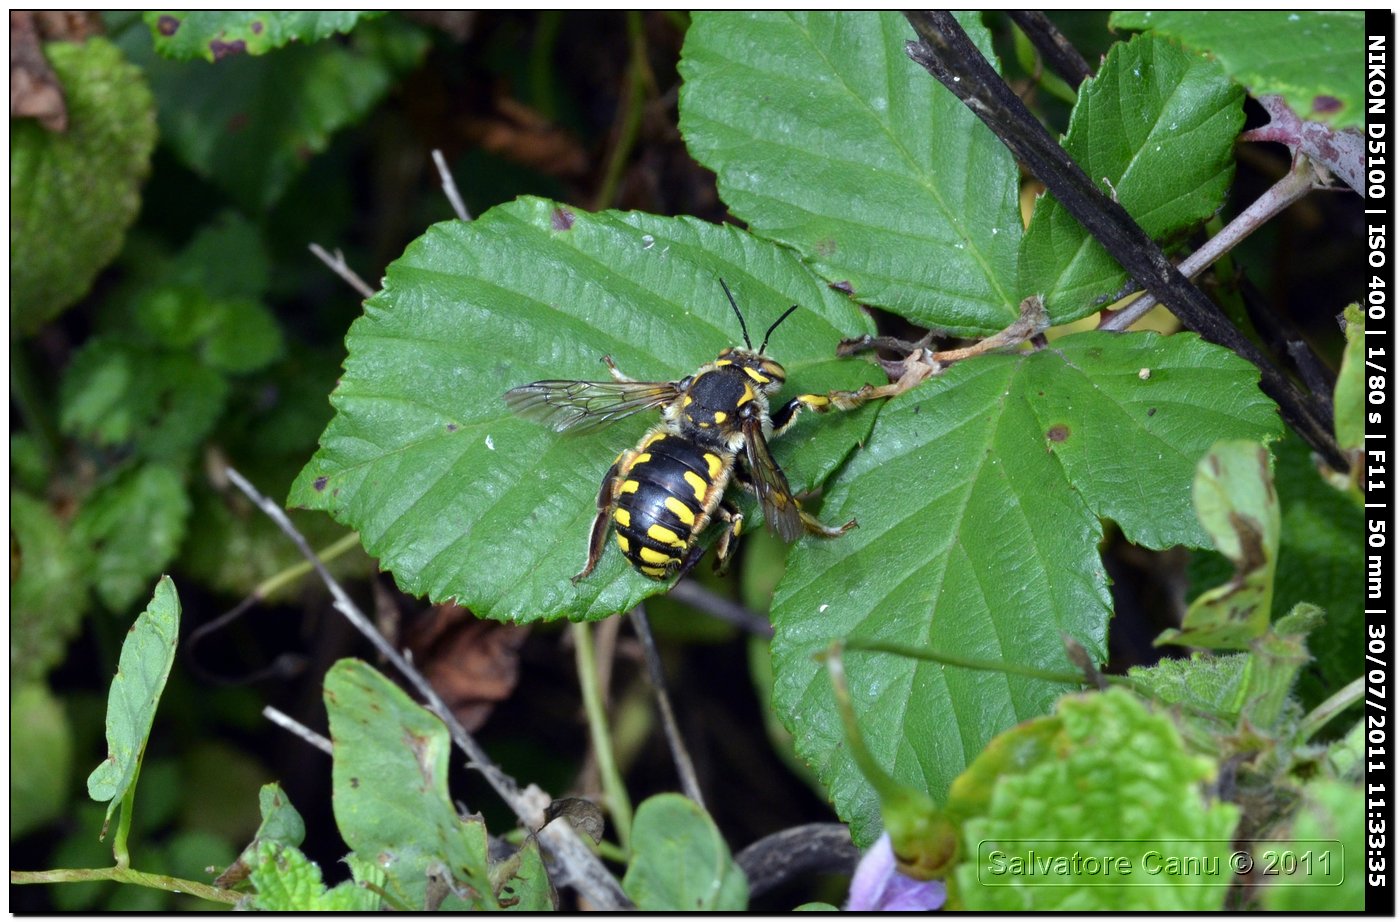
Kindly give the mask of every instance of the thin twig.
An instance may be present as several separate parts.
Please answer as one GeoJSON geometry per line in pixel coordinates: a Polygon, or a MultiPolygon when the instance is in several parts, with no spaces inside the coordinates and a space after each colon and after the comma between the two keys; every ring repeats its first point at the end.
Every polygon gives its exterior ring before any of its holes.
{"type": "MultiPolygon", "coordinates": [[[[1270,219],[1307,194],[1316,184],[1313,169],[1305,159],[1300,159],[1287,174],[1197,250],[1179,264],[1177,269],[1188,278],[1193,278],[1227,253],[1270,219]]],[[[1127,306],[1106,316],[1099,325],[1100,330],[1120,331],[1125,330],[1159,303],[1151,292],[1146,292],[1127,306]]]]}
{"type": "MultiPolygon", "coordinates": [[[[500,770],[444,703],[424,677],[377,631],[315,555],[314,551],[278,505],[265,497],[232,467],[226,471],[231,481],[276,523],[312,565],[335,599],[334,606],[417,690],[429,708],[447,727],[454,742],[468,757],[468,766],[479,771],[527,829],[538,829],[543,821],[543,808],[551,799],[533,785],[522,791],[513,779],[500,770]]],[[[632,904],[618,883],[568,824],[552,823],[539,831],[539,837],[553,852],[567,877],[556,885],[574,887],[594,908],[607,910],[631,908],[632,904]]]]}
{"type": "Polygon", "coordinates": [[[1345,469],[1347,462],[1333,438],[1331,422],[1311,398],[1297,389],[1248,338],[1232,325],[1206,295],[1181,274],[1161,250],[1118,202],[1106,196],[1039,122],[974,45],[951,14],[935,11],[911,11],[904,14],[921,40],[907,43],[905,50],[969,108],[1047,188],[1063,206],[1139,284],[1166,303],[1188,328],[1210,341],[1230,349],[1259,368],[1261,390],[1277,403],[1286,421],[1336,469],[1345,469]]]}
{"type": "Polygon", "coordinates": [[[269,705],[263,708],[262,713],[268,720],[293,734],[317,749],[328,755],[333,755],[333,749],[331,741],[273,706],[269,705]]]}
{"type": "Polygon", "coordinates": [[[737,626],[751,634],[770,638],[774,635],[772,626],[766,618],[742,605],[717,594],[690,578],[685,578],[676,583],[668,594],[671,599],[687,605],[702,613],[737,626]]]}
{"type": "Polygon", "coordinates": [[[680,733],[666,688],[663,666],[643,606],[638,604],[628,615],[633,628],[642,645],[648,673],[655,696],[665,734],[679,777],[683,793],[704,809],[705,805],[693,764],[680,733]]]}
{"type": "Polygon", "coordinates": [[[318,244],[312,242],[309,246],[310,251],[328,267],[366,299],[374,295],[375,291],[348,266],[341,251],[338,248],[333,256],[318,244]]]}
{"type": "Polygon", "coordinates": [[[432,158],[439,174],[444,193],[458,219],[465,222],[469,222],[473,219],[461,196],[441,150],[434,148],[432,152],[432,158]]]}

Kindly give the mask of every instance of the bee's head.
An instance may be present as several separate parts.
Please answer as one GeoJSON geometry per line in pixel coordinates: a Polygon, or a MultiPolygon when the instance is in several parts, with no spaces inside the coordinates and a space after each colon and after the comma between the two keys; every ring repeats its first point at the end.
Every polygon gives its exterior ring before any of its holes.
{"type": "Polygon", "coordinates": [[[781,388],[786,378],[785,371],[781,365],[763,354],[769,339],[776,328],[798,308],[795,303],[770,325],[759,348],[755,351],[749,338],[744,317],[726,283],[720,278],[720,283],[740,323],[746,348],[742,349],[734,348],[725,349],[716,360],[717,365],[733,365],[742,369],[760,388],[766,394],[771,395],[781,388]]]}
{"type": "Polygon", "coordinates": [[[786,380],[786,372],[782,365],[761,353],[750,349],[728,348],[721,352],[714,363],[719,366],[733,366],[742,370],[758,387],[763,393],[770,396],[780,390],[786,380]]]}

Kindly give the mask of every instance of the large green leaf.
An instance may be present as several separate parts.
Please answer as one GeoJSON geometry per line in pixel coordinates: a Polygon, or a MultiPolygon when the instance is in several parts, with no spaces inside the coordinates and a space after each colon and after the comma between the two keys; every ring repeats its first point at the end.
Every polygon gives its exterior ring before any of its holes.
{"type": "MultiPolygon", "coordinates": [[[[1061,338],[1051,348],[1028,354],[990,355],[960,363],[884,407],[863,450],[854,454],[828,489],[824,514],[834,522],[857,515],[862,527],[837,541],[815,543],[793,559],[773,598],[775,706],[862,844],[878,833],[877,800],[840,744],[841,729],[825,673],[812,657],[838,637],[914,644],[965,658],[1068,670],[1061,635],[1069,635],[1102,660],[1110,605],[1107,578],[1099,558],[1100,516],[1116,520],[1130,540],[1153,547],[1207,542],[1189,503],[1196,460],[1221,437],[1269,438],[1279,428],[1273,405],[1258,391],[1256,371],[1235,355],[1190,335],[1084,333],[1061,338]]],[[[900,780],[941,796],[949,783],[996,732],[1045,711],[1064,687],[1036,680],[853,651],[845,663],[857,714],[871,752],[900,780]]]]}
{"type": "Polygon", "coordinates": [[[742,911],[747,908],[748,886],[743,872],[731,857],[728,847],[709,815],[693,801],[678,794],[660,794],[648,799],[638,809],[633,827],[632,858],[623,882],[624,889],[641,911],[742,911]]]}
{"type": "Polygon", "coordinates": [[[1364,13],[1358,10],[1293,11],[1279,10],[1261,11],[1229,10],[1118,11],[1110,19],[1111,28],[1149,29],[1178,39],[1190,47],[1209,53],[1222,63],[1229,74],[1246,86],[1253,95],[1281,94],[1299,115],[1341,128],[1362,126],[1364,115],[1364,80],[1360,62],[1365,60],[1364,13]]]}
{"type": "MultiPolygon", "coordinates": [[[[693,157],[716,172],[722,198],[755,232],[793,246],[830,282],[847,282],[862,302],[882,306],[924,323],[968,333],[996,331],[1015,319],[1021,294],[1013,289],[1020,232],[1017,167],[1008,151],[968,109],[907,57],[904,43],[916,36],[898,13],[774,12],[697,14],[687,34],[681,62],[680,126],[693,157]]],[[[990,58],[990,37],[975,14],[960,14],[961,23],[990,58]]]]}
{"type": "MultiPolygon", "coordinates": [[[[1218,64],[1150,35],[1115,45],[1097,75],[1082,84],[1063,146],[1088,175],[1127,210],[1149,235],[1158,238],[1208,218],[1220,207],[1233,175],[1233,143],[1244,121],[1242,91],[1226,77],[1218,64]]],[[[1128,277],[1106,250],[1051,195],[1040,198],[1021,246],[1020,278],[1022,291],[1042,294],[1051,317],[1059,324],[1089,315],[1115,296],[1128,277]]]]}
{"type": "Polygon", "coordinates": [[[361,661],[348,659],[337,662],[326,675],[324,693],[334,750],[332,773],[334,810],[338,829],[349,847],[366,861],[382,861],[381,856],[393,856],[383,888],[398,908],[423,909],[430,873],[447,874],[453,891],[472,895],[471,903],[450,896],[443,908],[497,908],[488,873],[486,830],[479,817],[464,820],[458,815],[447,788],[448,757],[452,746],[445,726],[380,673],[361,661]]]}
{"type": "MultiPolygon", "coordinates": [[[[338,411],[292,490],[291,503],[326,510],[361,533],[365,546],[407,591],[437,600],[455,598],[483,617],[514,620],[605,617],[665,588],[634,571],[610,545],[595,573],[575,586],[569,579],[583,564],[599,483],[618,451],[634,444],[660,414],[646,413],[596,432],[562,434],[510,414],[501,396],[508,388],[547,378],[606,379],[602,356],[611,355],[623,371],[640,380],[679,380],[742,338],[718,279],[726,280],[757,332],[795,301],[802,306],[775,334],[769,350],[788,370],[788,393],[855,387],[880,377],[871,365],[832,358],[838,339],[872,330],[870,323],[848,299],[819,282],[790,252],[731,227],[631,213],[588,214],[527,198],[492,210],[470,225],[454,221],[433,226],[387,269],[385,285],[347,335],[347,367],[331,400],[338,411]]],[[[774,446],[797,491],[818,485],[870,429],[869,411],[804,418],[774,446]]]]}
{"type": "Polygon", "coordinates": [[[419,62],[428,42],[422,31],[400,20],[382,19],[362,24],[343,42],[294,44],[268,56],[233,55],[214,64],[169,61],[153,52],[149,29],[130,29],[122,36],[123,48],[145,70],[158,101],[161,138],[192,171],[212,181],[248,211],[270,208],[314,155],[325,150],[336,131],[362,120],[387,92],[395,80],[419,62]]]}
{"type": "Polygon", "coordinates": [[[143,15],[153,34],[157,50],[167,57],[182,59],[202,58],[214,62],[232,54],[260,55],[294,41],[314,42],[338,33],[348,32],[363,18],[383,15],[364,11],[147,11],[143,15]]]}
{"type": "Polygon", "coordinates": [[[88,793],[93,800],[108,803],[106,815],[108,820],[136,780],[157,707],[173,662],[178,639],[180,603],[173,581],[167,576],[158,581],[150,605],[136,619],[123,642],[117,672],[110,686],[106,715],[107,757],[91,773],[87,780],[88,793]]]}
{"type": "Polygon", "coordinates": [[[1105,692],[1066,697],[1053,717],[1040,720],[1059,731],[1032,765],[1018,766],[997,778],[986,811],[964,823],[963,864],[955,871],[955,900],[964,909],[987,911],[1220,910],[1232,879],[1228,859],[1239,807],[1205,798],[1201,790],[1217,771],[1209,759],[1189,754],[1169,717],[1148,711],[1133,695],[1119,688],[1105,692]],[[1168,858],[1194,858],[1196,863],[1173,869],[1168,858]],[[1092,854],[1098,865],[1082,860],[1092,854]]]}
{"type": "Polygon", "coordinates": [[[11,120],[10,177],[11,250],[10,254],[11,318],[18,332],[31,332],[85,294],[97,273],[118,253],[126,230],[140,207],[139,189],[146,176],[155,139],[155,106],[141,71],[127,62],[116,46],[98,37],[81,44],[61,42],[45,45],[45,53],[64,89],[69,125],[65,133],[48,132],[31,119],[11,120]]]}

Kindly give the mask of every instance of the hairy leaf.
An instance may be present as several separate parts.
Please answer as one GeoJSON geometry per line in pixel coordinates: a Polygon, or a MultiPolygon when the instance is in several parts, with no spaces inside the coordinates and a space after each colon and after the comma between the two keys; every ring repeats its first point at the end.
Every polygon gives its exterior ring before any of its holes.
{"type": "Polygon", "coordinates": [[[1357,10],[1291,11],[1281,10],[1214,10],[1118,11],[1110,19],[1111,28],[1148,29],[1183,41],[1189,47],[1210,53],[1223,64],[1227,72],[1256,96],[1280,93],[1301,116],[1341,128],[1362,126],[1364,115],[1364,90],[1360,63],[1365,57],[1364,12],[1357,10]]]}
{"type": "MultiPolygon", "coordinates": [[[[1097,76],[1083,82],[1063,146],[1088,175],[1123,206],[1151,237],[1159,238],[1210,217],[1220,207],[1233,176],[1234,140],[1244,122],[1242,91],[1228,80],[1218,64],[1149,35],[1114,45],[1097,76]]],[[[1117,297],[1128,276],[1110,255],[1056,199],[1049,195],[1040,198],[1021,247],[1020,281],[1023,292],[1043,294],[1048,312],[1057,324],[1087,316],[1117,297]]]]}
{"type": "Polygon", "coordinates": [[[1262,907],[1273,912],[1304,913],[1362,912],[1367,906],[1367,844],[1361,819],[1366,809],[1366,795],[1361,786],[1322,776],[1307,785],[1297,812],[1289,822],[1288,835],[1277,842],[1255,845],[1256,867],[1281,869],[1279,861],[1310,853],[1308,865],[1298,865],[1298,874],[1275,873],[1263,878],[1270,885],[1263,892],[1262,907]]]}
{"type": "Polygon", "coordinates": [[[997,777],[987,812],[965,822],[963,840],[965,862],[955,871],[956,893],[950,899],[965,909],[985,911],[1206,910],[1221,909],[1232,874],[1169,870],[1161,860],[1154,866],[1152,856],[1193,855],[1225,867],[1240,809],[1232,804],[1207,800],[1201,786],[1216,774],[1211,761],[1188,753],[1169,718],[1149,711],[1129,692],[1112,690],[1063,698],[1054,717],[1041,719],[1058,727],[1059,735],[1035,763],[997,777]],[[1098,867],[1070,863],[1074,855],[1100,857],[1098,867]],[[1105,863],[1125,858],[1131,871],[1105,871],[1105,863]],[[1032,865],[1017,872],[1011,860],[1028,856],[1032,865]]]}
{"type": "Polygon", "coordinates": [[[60,387],[60,425],[64,432],[103,447],[132,446],[144,457],[160,461],[185,462],[215,424],[224,406],[228,384],[220,374],[203,364],[190,350],[173,351],[142,341],[100,335],[89,340],[66,369],[60,387]]]}
{"type": "MultiPolygon", "coordinates": [[[[916,36],[906,21],[895,12],[714,12],[695,15],[682,54],[681,129],[693,157],[716,172],[722,199],[754,232],[794,247],[825,279],[849,284],[856,297],[926,324],[967,333],[995,331],[1015,319],[1021,295],[1015,290],[1017,246],[1021,236],[1017,168],[1009,152],[967,108],[906,56],[905,42],[916,36]]],[[[975,14],[960,14],[961,22],[984,53],[991,57],[990,38],[975,14]]]]}
{"type": "MultiPolygon", "coordinates": [[[[380,908],[381,898],[377,893],[354,882],[346,881],[329,890],[325,887],[320,867],[309,860],[296,846],[273,839],[265,839],[257,843],[251,862],[251,880],[256,892],[252,902],[257,909],[276,912],[339,911],[371,912],[380,908]]],[[[353,862],[351,866],[358,871],[368,866],[363,862],[353,862]]],[[[356,873],[357,882],[361,875],[356,873]]]]}
{"type": "MultiPolygon", "coordinates": [[[[1195,461],[1221,437],[1269,438],[1279,427],[1273,406],[1258,390],[1255,369],[1232,354],[1190,335],[1084,333],[1058,339],[1053,348],[1027,354],[984,356],[961,363],[885,405],[863,450],[856,453],[828,488],[823,515],[834,522],[857,514],[862,527],[837,541],[813,543],[793,559],[773,598],[775,708],[830,791],[860,845],[878,834],[876,798],[840,744],[841,730],[824,671],[811,657],[839,637],[917,645],[959,657],[1069,671],[1061,635],[1072,637],[1101,662],[1110,608],[1107,577],[1099,557],[1100,517],[1113,518],[1132,541],[1153,547],[1206,542],[1189,502],[1195,461]]],[[[899,779],[941,798],[949,783],[997,731],[1046,711],[1063,687],[1043,681],[852,650],[845,662],[853,700],[870,751],[899,779]]]]}
{"type": "Polygon", "coordinates": [[[67,528],[45,503],[19,491],[10,493],[11,556],[10,639],[11,683],[41,680],[62,659],[88,605],[89,560],[80,542],[71,538],[67,528]]]}
{"type": "MultiPolygon", "coordinates": [[[[620,450],[633,446],[660,415],[648,412],[594,432],[562,434],[511,414],[501,396],[509,388],[541,379],[606,379],[605,354],[638,380],[678,380],[742,339],[738,322],[718,282],[724,278],[758,334],[794,301],[802,306],[775,332],[768,351],[786,366],[789,385],[781,395],[853,387],[879,378],[872,365],[832,358],[838,340],[873,329],[856,307],[810,274],[789,252],[731,227],[631,213],[586,214],[534,198],[493,209],[470,225],[454,221],[434,226],[387,269],[385,285],[347,335],[347,367],[331,400],[337,410],[318,451],[293,486],[290,502],[326,511],[359,531],[366,547],[407,591],[439,601],[455,598],[481,616],[509,620],[603,618],[665,588],[633,570],[610,543],[596,572],[575,586],[569,579],[583,566],[600,480],[620,450]]],[[[796,491],[819,484],[869,430],[870,411],[804,418],[773,447],[796,491]]]]}
{"type": "Polygon", "coordinates": [[[30,333],[84,295],[98,272],[118,253],[127,228],[140,207],[140,187],[146,177],[156,134],[154,103],[142,72],[128,63],[119,50],[105,39],[93,38],[82,44],[58,42],[45,45],[45,53],[64,89],[70,124],[65,133],[48,132],[31,119],[12,119],[10,156],[11,274],[10,282],[11,320],[18,332],[30,333]]]}

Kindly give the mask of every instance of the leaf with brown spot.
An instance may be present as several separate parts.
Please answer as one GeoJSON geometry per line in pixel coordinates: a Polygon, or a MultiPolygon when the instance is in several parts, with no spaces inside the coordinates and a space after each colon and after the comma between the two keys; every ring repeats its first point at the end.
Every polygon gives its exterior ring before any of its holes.
{"type": "Polygon", "coordinates": [[[383,16],[382,12],[352,11],[205,11],[153,12],[144,13],[144,20],[151,29],[157,51],[165,57],[183,60],[198,58],[215,62],[233,55],[260,55],[294,42],[313,43],[340,33],[348,33],[363,20],[383,16]]]}
{"type": "Polygon", "coordinates": [[[1198,464],[1192,493],[1198,517],[1213,539],[1218,550],[1235,564],[1235,573],[1227,583],[1201,594],[1188,609],[1181,630],[1167,630],[1155,641],[1219,649],[1246,649],[1269,628],[1274,578],[1280,535],[1279,501],[1273,485],[1271,460],[1267,449],[1259,443],[1239,440],[1218,442],[1198,464]]]}
{"type": "MultiPolygon", "coordinates": [[[[835,639],[902,639],[951,656],[1019,663],[1064,672],[1066,634],[1101,662],[1112,604],[1099,547],[1104,519],[1113,520],[1133,544],[1156,548],[1208,545],[1210,538],[1191,508],[1190,489],[1199,459],[1222,438],[1270,439],[1279,427],[1277,411],[1256,387],[1257,373],[1239,357],[1190,335],[1087,333],[1068,334],[1035,353],[984,355],[960,362],[883,405],[870,436],[826,486],[821,514],[827,522],[858,518],[861,527],[835,541],[813,542],[793,553],[772,598],[774,706],[794,733],[797,750],[819,773],[858,844],[866,845],[882,831],[878,798],[850,758],[824,666],[812,658],[835,639]],[[1058,425],[1070,436],[1057,443],[1046,437],[1058,425]],[[1148,381],[1138,377],[1142,367],[1154,369],[1148,381]]],[[[858,719],[874,752],[905,753],[892,767],[896,778],[940,797],[973,755],[1001,730],[1046,711],[1066,688],[1043,680],[945,667],[884,653],[862,653],[845,664],[858,719]]]]}
{"type": "Polygon", "coordinates": [[[422,907],[428,903],[429,867],[436,861],[446,866],[451,893],[442,900],[443,910],[497,909],[489,884],[486,828],[479,818],[461,819],[446,787],[451,743],[446,727],[382,674],[360,660],[341,660],[327,673],[325,684],[330,733],[334,744],[332,803],[339,832],[354,853],[364,858],[382,855],[391,857],[380,864],[387,871],[383,891],[399,906],[422,907]]]}
{"type": "Polygon", "coordinates": [[[156,134],[154,102],[142,71],[130,63],[115,45],[99,37],[83,43],[50,42],[43,51],[65,98],[67,130],[60,134],[44,130],[39,124],[23,119],[12,121],[10,157],[11,220],[11,323],[22,333],[32,332],[84,295],[98,273],[120,250],[125,231],[140,209],[140,188],[147,174],[156,134]]]}

